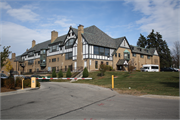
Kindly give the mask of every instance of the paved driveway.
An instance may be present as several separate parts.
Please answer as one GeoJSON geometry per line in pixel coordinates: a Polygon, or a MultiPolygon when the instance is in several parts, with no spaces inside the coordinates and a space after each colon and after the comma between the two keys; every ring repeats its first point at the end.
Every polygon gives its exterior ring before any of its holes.
{"type": "Polygon", "coordinates": [[[4,119],[65,119],[73,119],[86,120],[113,119],[179,119],[179,101],[177,100],[147,98],[128,95],[122,95],[115,92],[109,89],[96,86],[84,84],[70,83],[46,82],[48,83],[41,83],[41,88],[37,90],[32,90],[22,93],[9,95],[5,96],[1,96],[1,118],[4,119]]]}

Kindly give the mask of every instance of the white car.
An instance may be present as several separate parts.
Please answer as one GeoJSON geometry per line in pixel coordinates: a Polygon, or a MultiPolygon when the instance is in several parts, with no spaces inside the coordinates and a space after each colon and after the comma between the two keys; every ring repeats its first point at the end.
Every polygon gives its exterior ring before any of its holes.
{"type": "Polygon", "coordinates": [[[8,78],[5,74],[1,73],[0,72],[1,76],[2,79],[7,79],[8,78]]]}

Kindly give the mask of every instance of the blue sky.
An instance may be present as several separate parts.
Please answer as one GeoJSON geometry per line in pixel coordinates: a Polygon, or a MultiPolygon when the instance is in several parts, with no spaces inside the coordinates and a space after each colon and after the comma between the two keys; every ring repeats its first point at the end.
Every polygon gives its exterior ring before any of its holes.
{"type": "Polygon", "coordinates": [[[153,28],[155,32],[159,32],[163,37],[163,39],[167,41],[169,48],[173,48],[173,41],[179,41],[180,35],[178,35],[180,26],[179,21],[180,16],[178,12],[180,9],[180,0],[119,0],[113,1],[107,0],[95,1],[78,1],[45,0],[41,0],[37,2],[37,0],[26,1],[20,0],[18,1],[14,0],[0,0],[0,9],[1,13],[0,26],[0,44],[3,46],[11,46],[10,50],[17,55],[21,55],[25,50],[30,48],[32,44],[32,40],[36,40],[36,44],[51,39],[51,30],[56,30],[60,36],[66,34],[70,26],[73,26],[75,29],[80,24],[84,25],[85,28],[94,25],[96,26],[113,38],[125,36],[131,45],[136,45],[138,39],[140,35],[140,33],[146,36],[150,33],[153,28]]]}

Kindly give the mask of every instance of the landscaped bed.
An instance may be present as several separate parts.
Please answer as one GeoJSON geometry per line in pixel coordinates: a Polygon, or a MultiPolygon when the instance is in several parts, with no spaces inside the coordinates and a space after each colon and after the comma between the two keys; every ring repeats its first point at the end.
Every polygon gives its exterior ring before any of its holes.
{"type": "Polygon", "coordinates": [[[94,78],[91,80],[79,80],[73,83],[83,83],[92,84],[104,87],[111,88],[111,79],[112,75],[117,76],[117,78],[114,78],[114,83],[115,83],[114,87],[116,87],[113,89],[120,93],[131,94],[136,95],[151,94],[162,95],[179,96],[179,73],[175,72],[134,72],[130,74],[129,72],[109,71],[105,72],[105,76],[97,76],[99,72],[100,71],[95,71],[97,72],[91,72],[89,73],[89,77],[94,78]]]}

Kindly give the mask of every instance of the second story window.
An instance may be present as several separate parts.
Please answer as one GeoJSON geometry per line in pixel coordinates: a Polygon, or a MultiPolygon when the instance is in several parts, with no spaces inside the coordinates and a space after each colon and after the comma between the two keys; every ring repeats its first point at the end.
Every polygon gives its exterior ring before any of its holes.
{"type": "Polygon", "coordinates": [[[29,52],[28,55],[28,57],[33,57],[34,56],[34,52],[29,52]]]}
{"type": "Polygon", "coordinates": [[[53,57],[52,62],[56,62],[56,58],[54,58],[53,57]]]}
{"type": "Polygon", "coordinates": [[[28,65],[33,65],[34,61],[35,60],[29,60],[28,63],[28,65]]]}
{"type": "Polygon", "coordinates": [[[52,45],[54,46],[50,46],[50,48],[49,52],[52,53],[50,52],[55,52],[59,50],[59,46],[57,45],[52,45]]]}
{"type": "Polygon", "coordinates": [[[74,43],[75,39],[71,39],[67,41],[65,45],[65,49],[72,48],[74,43]]]}

